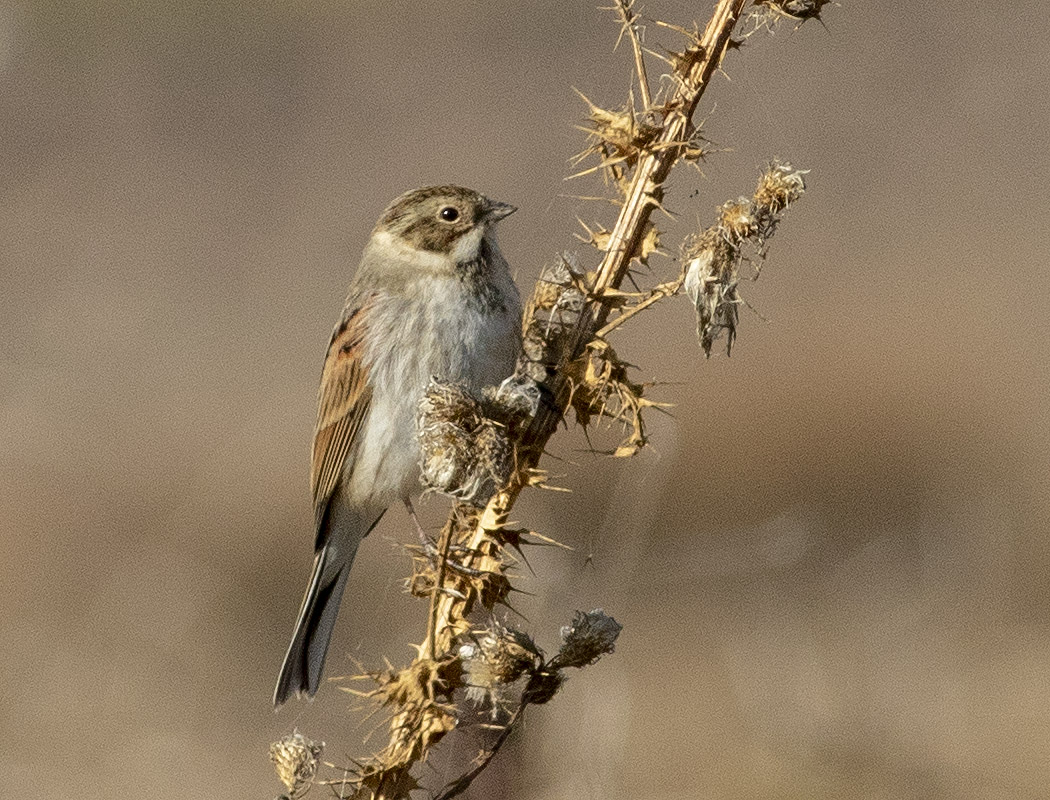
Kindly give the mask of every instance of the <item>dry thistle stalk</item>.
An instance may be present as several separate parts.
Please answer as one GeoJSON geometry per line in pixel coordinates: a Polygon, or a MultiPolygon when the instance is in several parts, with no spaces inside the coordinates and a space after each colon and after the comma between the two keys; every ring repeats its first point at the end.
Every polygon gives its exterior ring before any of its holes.
{"type": "Polygon", "coordinates": [[[646,110],[652,106],[652,101],[641,41],[645,30],[639,23],[639,17],[634,8],[634,0],[616,0],[616,6],[608,10],[615,10],[621,23],[621,30],[614,47],[618,47],[625,35],[630,39],[634,60],[635,72],[646,110]]]}
{"type": "MultiPolygon", "coordinates": [[[[613,455],[630,455],[646,444],[643,411],[658,404],[644,396],[647,385],[633,382],[607,336],[646,309],[686,288],[696,305],[701,341],[707,351],[723,331],[731,344],[737,324],[739,266],[745,244],[761,255],[783,212],[805,189],[802,172],[775,161],[764,173],[752,197],[722,204],[717,222],[685,243],[683,272],[676,278],[632,293],[619,289],[631,269],[659,251],[660,234],[651,219],[654,210],[663,208],[664,184],[674,164],[702,159],[705,143],[693,118],[699,102],[728,49],[747,0],[719,0],[703,33],[652,20],[652,24],[685,37],[685,44],[668,56],[669,70],[653,93],[646,73],[639,18],[631,0],[615,0],[623,37],[629,37],[643,108],[636,111],[632,91],[625,104],[611,111],[587,100],[589,145],[578,160],[596,156],[599,164],[580,173],[600,172],[616,186],[619,214],[612,228],[584,226],[587,241],[602,253],[594,270],[583,269],[575,255],[565,253],[543,271],[524,312],[522,353],[515,374],[478,398],[451,384],[434,381],[420,405],[421,473],[427,487],[457,500],[439,536],[436,554],[418,555],[410,592],[429,601],[426,637],[411,665],[368,674],[375,687],[359,694],[391,709],[389,742],[379,753],[344,770],[343,778],[326,782],[342,796],[373,800],[405,800],[418,786],[412,771],[444,736],[470,720],[464,703],[489,703],[493,721],[505,717],[497,736],[471,767],[437,794],[435,800],[448,800],[466,789],[494,757],[530,705],[549,702],[565,680],[564,669],[585,667],[612,650],[622,626],[600,610],[578,614],[562,631],[562,647],[549,661],[527,634],[495,620],[495,606],[507,603],[522,547],[552,541],[534,532],[510,526],[509,513],[523,488],[547,485],[539,463],[547,442],[571,408],[581,426],[598,417],[623,423],[629,435],[613,455]]],[[[818,18],[826,1],[806,2],[756,2],[762,11],[803,19],[818,18]]]]}

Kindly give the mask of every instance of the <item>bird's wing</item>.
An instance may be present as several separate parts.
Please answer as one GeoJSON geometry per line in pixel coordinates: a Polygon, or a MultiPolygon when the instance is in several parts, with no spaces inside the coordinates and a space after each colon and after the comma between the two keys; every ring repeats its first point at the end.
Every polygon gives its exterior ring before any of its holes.
{"type": "Polygon", "coordinates": [[[372,394],[365,354],[366,332],[369,309],[374,307],[374,295],[357,303],[348,305],[339,324],[333,333],[324,365],[319,392],[318,418],[314,435],[312,453],[311,485],[316,519],[319,525],[324,516],[327,505],[338,484],[348,458],[355,458],[355,442],[369,408],[372,394]]]}

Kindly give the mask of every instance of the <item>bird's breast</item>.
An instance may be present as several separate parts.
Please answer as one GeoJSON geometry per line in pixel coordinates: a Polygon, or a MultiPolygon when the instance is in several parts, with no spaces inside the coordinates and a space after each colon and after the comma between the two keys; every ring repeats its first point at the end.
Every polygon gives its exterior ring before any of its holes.
{"type": "Polygon", "coordinates": [[[389,502],[419,491],[419,448],[416,425],[418,405],[432,376],[465,384],[473,393],[500,382],[513,372],[520,343],[520,301],[512,280],[506,275],[491,281],[483,302],[463,284],[462,276],[419,277],[417,291],[384,298],[369,321],[369,381],[372,391],[370,410],[361,432],[361,445],[348,476],[350,493],[362,501],[389,502]]]}

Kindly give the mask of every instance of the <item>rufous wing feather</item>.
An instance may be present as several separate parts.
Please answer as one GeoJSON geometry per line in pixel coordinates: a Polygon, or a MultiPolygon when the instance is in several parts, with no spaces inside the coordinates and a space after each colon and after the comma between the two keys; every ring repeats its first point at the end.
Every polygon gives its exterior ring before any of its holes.
{"type": "Polygon", "coordinates": [[[319,392],[318,417],[313,441],[311,483],[316,518],[319,523],[328,503],[348,465],[346,460],[354,457],[356,439],[369,408],[372,395],[365,358],[366,324],[371,299],[367,299],[355,308],[349,307],[333,333],[324,365],[319,392]]]}

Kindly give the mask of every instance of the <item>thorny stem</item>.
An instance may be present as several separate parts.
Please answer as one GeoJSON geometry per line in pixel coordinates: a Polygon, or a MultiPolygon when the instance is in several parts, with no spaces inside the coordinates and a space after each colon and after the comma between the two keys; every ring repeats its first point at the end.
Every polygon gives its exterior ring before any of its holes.
{"type": "MultiPolygon", "coordinates": [[[[746,0],[719,0],[705,31],[676,60],[674,74],[676,86],[668,101],[655,110],[663,116],[658,137],[642,153],[631,178],[620,213],[592,282],[587,286],[587,301],[566,336],[560,366],[582,354],[597,332],[604,334],[657,301],[680,288],[681,279],[656,287],[650,295],[606,325],[611,308],[610,297],[626,277],[654,209],[662,207],[663,184],[691,132],[693,114],[729,44],[732,31],[746,0]]],[[[452,647],[456,636],[470,629],[465,619],[481,598],[473,583],[460,580],[455,596],[446,591],[445,582],[459,580],[445,564],[453,544],[465,554],[460,563],[482,572],[501,576],[500,531],[506,527],[510,510],[524,487],[537,481],[537,466],[568,405],[571,390],[568,375],[556,368],[544,383],[552,401],[543,404],[527,430],[518,437],[519,466],[509,484],[496,494],[479,513],[475,511],[465,520],[462,507],[455,508],[442,530],[438,547],[441,554],[436,583],[430,594],[427,639],[416,662],[440,660],[452,647]]],[[[405,749],[402,739],[404,721],[394,717],[388,749],[392,759],[378,766],[383,781],[372,789],[372,797],[393,800],[408,797],[408,769],[426,756],[426,746],[405,749]]],[[[635,53],[636,67],[647,112],[653,111],[630,0],[616,0],[635,53]]],[[[449,785],[439,797],[446,800],[463,790],[484,768],[522,715],[520,707],[506,723],[495,746],[486,751],[481,762],[458,781],[449,785]]],[[[432,683],[427,690],[428,698],[435,691],[432,683]]]]}
{"type": "MultiPolygon", "coordinates": [[[[591,288],[589,301],[577,320],[569,352],[576,357],[608,318],[610,306],[602,300],[607,290],[617,289],[624,279],[654,209],[661,206],[662,185],[678,157],[682,142],[686,140],[696,107],[729,44],[731,33],[746,0],[720,0],[702,36],[684,55],[677,68],[678,85],[666,107],[662,128],[656,142],[641,158],[626,193],[625,200],[591,288]]],[[[512,482],[489,501],[465,538],[453,516],[442,532],[441,549],[445,551],[454,535],[467,553],[465,561],[471,567],[496,572],[501,566],[485,547],[507,523],[509,511],[527,482],[530,468],[535,468],[566,407],[569,389],[567,376],[556,370],[547,383],[555,402],[543,407],[519,444],[524,469],[518,470],[512,482]]],[[[433,653],[447,652],[479,597],[472,588],[464,600],[443,593],[440,582],[432,595],[433,653]]],[[[634,315],[647,306],[642,305],[624,313],[634,315]]]]}
{"type": "Polygon", "coordinates": [[[439,561],[437,570],[436,579],[428,612],[428,621],[426,642],[427,646],[426,654],[429,659],[435,659],[438,654],[436,647],[436,637],[438,605],[435,601],[436,596],[440,594],[444,583],[447,567],[448,556],[452,541],[451,536],[445,535],[443,531],[439,545],[439,561]]]}
{"type": "MultiPolygon", "coordinates": [[[[698,103],[729,44],[731,31],[742,10],[745,0],[720,0],[697,46],[688,52],[688,59],[678,67],[680,82],[671,100],[656,144],[643,157],[635,172],[624,203],[600,266],[594,290],[599,295],[606,287],[616,288],[621,283],[653,210],[659,206],[662,198],[662,185],[676,160],[698,103]]],[[[593,304],[595,322],[602,322],[609,311],[600,304],[593,304]]]]}
{"type": "Polygon", "coordinates": [[[620,16],[623,27],[621,37],[626,33],[630,39],[635,62],[635,68],[646,113],[652,108],[652,100],[636,23],[637,17],[633,9],[633,0],[617,0],[617,10],[620,16]]]}
{"type": "Polygon", "coordinates": [[[651,290],[649,296],[623,311],[617,318],[607,324],[595,333],[595,339],[603,339],[614,330],[642,311],[663,299],[677,294],[683,287],[685,279],[684,273],[673,281],[658,285],[651,290]]]}
{"type": "MultiPolygon", "coordinates": [[[[472,534],[464,546],[466,555],[463,560],[466,565],[485,571],[496,566],[491,557],[487,555],[481,555],[484,544],[506,524],[508,511],[525,484],[515,481],[491,500],[480,517],[474,525],[472,534]]],[[[469,613],[477,598],[472,590],[464,600],[436,590],[432,597],[435,626],[434,631],[435,653],[447,651],[458,631],[454,620],[462,619],[469,613]]],[[[454,520],[450,520],[443,529],[441,544],[443,551],[457,534],[458,529],[454,520]]]]}
{"type": "MultiPolygon", "coordinates": [[[[573,336],[571,352],[578,355],[608,317],[609,307],[601,299],[606,290],[618,288],[627,274],[633,256],[654,209],[660,206],[663,183],[676,160],[699,101],[720,64],[746,0],[720,0],[705,30],[694,48],[689,49],[678,69],[679,84],[670,101],[656,144],[643,156],[634,174],[625,200],[600,264],[587,306],[580,315],[573,336]]],[[[542,408],[520,445],[526,468],[518,471],[515,480],[491,499],[474,525],[469,539],[463,543],[468,554],[467,559],[506,524],[509,512],[527,481],[528,468],[537,466],[545,445],[560,421],[568,392],[568,377],[558,372],[552,376],[549,387],[557,402],[542,408]]],[[[476,598],[472,592],[464,601],[435,592],[434,600],[437,604],[436,648],[439,652],[449,648],[456,631],[455,620],[464,618],[473,607],[476,598]]],[[[442,536],[453,536],[455,525],[451,519],[442,536]]]]}

